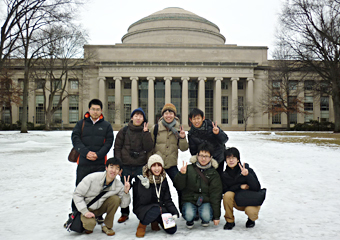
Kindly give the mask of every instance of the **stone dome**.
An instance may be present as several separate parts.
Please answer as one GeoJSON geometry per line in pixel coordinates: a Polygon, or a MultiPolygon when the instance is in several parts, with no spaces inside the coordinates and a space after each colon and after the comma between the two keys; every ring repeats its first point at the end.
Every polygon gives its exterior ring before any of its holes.
{"type": "Polygon", "coordinates": [[[138,43],[169,44],[225,44],[225,37],[220,32],[218,26],[204,18],[201,17],[193,13],[177,7],[170,7],[154,13],[132,24],[128,29],[128,33],[122,37],[122,43],[138,43]]]}

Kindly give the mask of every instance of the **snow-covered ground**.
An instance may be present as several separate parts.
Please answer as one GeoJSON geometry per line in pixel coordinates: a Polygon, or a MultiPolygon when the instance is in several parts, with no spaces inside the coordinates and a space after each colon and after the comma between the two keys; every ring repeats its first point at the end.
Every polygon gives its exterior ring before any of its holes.
{"type": "MultiPolygon", "coordinates": [[[[263,187],[267,188],[267,197],[261,209],[255,228],[246,230],[245,225],[247,218],[244,212],[235,211],[236,227],[230,231],[222,230],[225,223],[223,216],[224,212],[223,206],[220,226],[200,227],[200,222],[196,222],[194,228],[190,230],[185,227],[185,221],[182,217],[177,221],[178,229],[177,234],[170,236],[162,232],[152,232],[149,226],[144,239],[162,239],[167,238],[176,240],[189,239],[271,239],[340,239],[340,176],[339,172],[340,158],[340,148],[301,144],[297,143],[280,143],[267,140],[278,137],[274,134],[265,136],[255,132],[227,132],[229,139],[227,146],[234,146],[240,149],[241,155],[241,161],[249,163],[256,173],[263,187]]],[[[121,239],[134,239],[138,221],[134,214],[130,213],[130,218],[126,223],[120,224],[116,222],[121,213],[118,209],[114,224],[115,236],[109,237],[102,233],[99,225],[95,227],[94,234],[84,235],[66,231],[63,227],[70,209],[71,198],[74,188],[76,164],[68,162],[67,156],[71,148],[70,131],[57,131],[53,132],[37,131],[32,131],[27,134],[0,131],[0,187],[1,191],[0,204],[0,240],[25,239],[102,239],[110,238],[121,239]]],[[[187,151],[179,154],[179,168],[183,161],[188,161],[191,154],[187,151]]],[[[172,195],[175,203],[177,203],[176,191],[172,187],[172,195]]],[[[109,157],[113,156],[110,150],[109,157]]]]}

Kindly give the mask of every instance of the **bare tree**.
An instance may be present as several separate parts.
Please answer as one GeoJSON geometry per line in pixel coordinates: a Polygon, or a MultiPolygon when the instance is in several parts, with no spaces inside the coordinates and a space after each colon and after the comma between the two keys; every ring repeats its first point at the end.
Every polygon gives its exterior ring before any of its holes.
{"type": "Polygon", "coordinates": [[[312,70],[316,72],[322,80],[319,89],[328,89],[331,96],[332,96],[335,120],[335,127],[334,132],[340,132],[340,42],[340,0],[291,0],[286,2],[280,15],[280,20],[281,26],[279,39],[292,49],[293,53],[293,58],[299,60],[312,70]]]}
{"type": "Polygon", "coordinates": [[[244,103],[239,100],[237,104],[235,104],[234,111],[233,109],[232,114],[234,118],[238,118],[238,120],[242,120],[242,121],[244,125],[244,130],[247,131],[247,127],[249,122],[249,119],[254,118],[257,113],[258,113],[253,104],[254,103],[252,103],[248,101],[244,102],[244,103]]]}

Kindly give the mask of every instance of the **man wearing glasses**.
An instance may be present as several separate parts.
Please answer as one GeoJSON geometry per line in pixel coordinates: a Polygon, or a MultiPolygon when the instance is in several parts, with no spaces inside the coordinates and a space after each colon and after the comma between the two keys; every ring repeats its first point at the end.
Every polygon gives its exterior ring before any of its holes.
{"type": "MultiPolygon", "coordinates": [[[[112,147],[114,138],[111,124],[104,120],[104,116],[102,114],[102,102],[98,99],[92,99],[89,103],[89,109],[82,120],[78,121],[73,130],[71,138],[73,146],[80,154],[77,162],[78,166],[76,172],[76,187],[84,177],[91,173],[105,171],[105,165],[107,158],[107,154],[112,147]]],[[[75,209],[74,203],[71,209],[75,209]]]]}
{"type": "Polygon", "coordinates": [[[212,146],[208,143],[202,143],[198,148],[198,153],[190,158],[191,165],[184,164],[184,161],[179,173],[176,175],[174,180],[176,189],[180,190],[182,193],[182,200],[181,206],[183,217],[187,222],[186,223],[187,228],[191,229],[194,225],[194,220],[198,211],[198,217],[202,220],[201,225],[206,228],[212,220],[214,225],[218,225],[220,221],[221,210],[222,185],[220,177],[216,170],[218,167],[218,162],[212,158],[212,146]]]}

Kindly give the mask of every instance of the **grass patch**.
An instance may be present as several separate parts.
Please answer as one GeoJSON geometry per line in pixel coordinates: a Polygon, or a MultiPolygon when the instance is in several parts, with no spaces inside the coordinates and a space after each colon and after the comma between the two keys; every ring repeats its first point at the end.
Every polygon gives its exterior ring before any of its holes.
{"type": "Polygon", "coordinates": [[[285,143],[293,143],[314,144],[319,146],[340,147],[340,134],[338,133],[326,132],[267,132],[263,133],[257,133],[261,135],[268,136],[267,140],[285,143]],[[275,133],[275,135],[273,134],[271,133],[275,133]]]}

